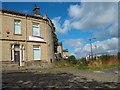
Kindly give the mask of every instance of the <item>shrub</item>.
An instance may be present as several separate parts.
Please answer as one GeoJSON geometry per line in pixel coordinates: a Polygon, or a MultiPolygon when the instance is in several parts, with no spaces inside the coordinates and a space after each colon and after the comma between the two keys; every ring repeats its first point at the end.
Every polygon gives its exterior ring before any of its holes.
{"type": "Polygon", "coordinates": [[[68,61],[69,63],[76,64],[77,63],[76,59],[74,55],[72,55],[68,57],[68,61]]]}

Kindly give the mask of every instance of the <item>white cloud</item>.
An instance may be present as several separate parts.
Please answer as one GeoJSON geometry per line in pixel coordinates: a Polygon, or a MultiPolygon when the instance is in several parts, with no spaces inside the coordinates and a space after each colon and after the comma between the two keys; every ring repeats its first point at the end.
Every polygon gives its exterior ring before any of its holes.
{"type": "MultiPolygon", "coordinates": [[[[100,53],[105,52],[109,52],[114,50],[118,50],[118,38],[110,38],[112,39],[108,39],[100,42],[101,41],[93,43],[93,45],[97,45],[99,52],[102,52],[100,53]]],[[[93,49],[94,49],[94,48],[93,47],[93,49]]]]}
{"type": "Polygon", "coordinates": [[[80,18],[80,17],[82,13],[81,14],[82,10],[81,8],[80,10],[80,5],[71,5],[69,9],[68,8],[68,13],[70,17],[79,18],[80,18]]]}
{"type": "MultiPolygon", "coordinates": [[[[90,32],[94,32],[94,34],[95,36],[97,32],[99,34],[96,35],[100,38],[106,38],[104,37],[107,35],[103,35],[103,37],[101,36],[102,32],[103,34],[105,29],[108,25],[117,23],[118,17],[117,19],[118,15],[118,7],[117,3],[113,2],[81,2],[81,4],[79,5],[70,5],[70,8],[69,6],[68,11],[69,19],[64,20],[64,22],[62,23],[60,23],[62,17],[57,17],[52,20],[56,27],[57,34],[58,33],[66,33],[70,30],[75,29],[82,30],[86,30],[90,32]],[[94,31],[94,30],[98,29],[100,30],[98,31],[94,31]],[[101,33],[100,36],[99,33],[100,33],[101,33]]],[[[115,27],[114,24],[112,28],[111,26],[111,30],[107,31],[106,29],[107,34],[110,34],[107,36],[115,36],[115,35],[117,31],[118,30],[114,30],[115,27]]]]}
{"type": "MultiPolygon", "coordinates": [[[[103,53],[110,52],[115,54],[117,52],[118,48],[118,37],[117,39],[118,31],[118,4],[114,2],[83,2],[79,5],[71,5],[68,9],[68,11],[69,19],[64,20],[63,24],[60,23],[62,17],[57,17],[52,20],[56,27],[57,33],[66,33],[70,30],[76,30],[74,29],[82,30],[86,31],[93,32],[93,36],[97,38],[98,39],[104,39],[106,38],[107,40],[102,41],[98,41],[94,43],[93,44],[93,52],[95,52],[95,44],[97,45],[98,53],[103,53]],[[109,38],[111,38],[111,39],[107,39],[109,38]]],[[[64,40],[66,41],[62,43],[64,44],[74,48],[74,52],[70,53],[78,57],[79,58],[87,55],[90,54],[90,46],[89,44],[83,45],[85,44],[84,40],[80,39],[67,39],[69,40],[64,40]]]]}
{"type": "Polygon", "coordinates": [[[71,47],[75,48],[74,52],[70,52],[69,55],[73,55],[77,57],[78,59],[77,55],[77,51],[75,50],[81,50],[81,49],[83,46],[85,42],[83,39],[66,39],[63,43],[63,44],[68,46],[71,47]]]}
{"type": "Polygon", "coordinates": [[[107,29],[99,30],[95,32],[94,31],[94,35],[93,33],[94,37],[98,38],[96,39],[101,39],[113,37],[118,37],[118,23],[117,23],[110,25],[111,26],[107,29]]]}
{"type": "Polygon", "coordinates": [[[110,36],[117,37],[118,37],[118,23],[115,23],[109,30],[109,32],[110,36]]]}
{"type": "MultiPolygon", "coordinates": [[[[118,38],[110,38],[112,39],[108,39],[103,41],[98,41],[94,43],[92,43],[92,46],[93,50],[92,48],[94,55],[96,53],[95,44],[97,47],[97,53],[102,54],[106,54],[104,53],[111,54],[116,54],[118,50],[118,38]]],[[[80,48],[77,47],[76,49],[75,47],[74,54],[76,54],[77,58],[84,57],[88,55],[88,53],[89,55],[91,51],[90,46],[90,44],[86,44],[86,45],[80,48]]]]}
{"type": "Polygon", "coordinates": [[[112,23],[115,23],[117,20],[118,11],[117,8],[117,3],[111,3],[107,2],[109,3],[102,2],[104,3],[98,2],[100,3],[88,2],[90,3],[84,2],[86,3],[81,3],[81,5],[71,5],[69,9],[68,8],[69,14],[69,16],[74,19],[75,19],[73,23],[73,27],[77,29],[91,29],[96,27],[97,28],[101,28],[112,23]],[[79,24],[79,28],[78,26],[79,24]]]}
{"type": "Polygon", "coordinates": [[[56,17],[52,19],[52,21],[54,24],[56,28],[56,32],[59,33],[67,33],[68,31],[68,29],[69,31],[71,27],[70,26],[70,21],[69,20],[65,20],[63,24],[61,26],[60,22],[61,23],[60,21],[61,17],[59,16],[60,17],[56,17]]]}
{"type": "Polygon", "coordinates": [[[77,48],[78,47],[82,47],[84,43],[84,40],[82,39],[67,39],[62,43],[68,46],[77,48]]]}

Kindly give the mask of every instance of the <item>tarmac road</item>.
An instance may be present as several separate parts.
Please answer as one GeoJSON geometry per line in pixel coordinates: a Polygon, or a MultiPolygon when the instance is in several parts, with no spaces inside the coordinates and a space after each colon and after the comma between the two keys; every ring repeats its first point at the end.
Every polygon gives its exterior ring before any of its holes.
{"type": "Polygon", "coordinates": [[[72,68],[62,68],[58,69],[50,70],[45,70],[29,71],[15,72],[3,73],[2,82],[2,88],[6,90],[13,90],[13,88],[17,88],[17,90],[22,89],[22,90],[26,88],[28,89],[39,88],[39,89],[42,88],[50,89],[52,90],[56,88],[68,88],[72,90],[78,88],[83,88],[89,90],[93,88],[100,88],[105,89],[103,88],[110,90],[110,89],[114,89],[116,90],[119,86],[120,88],[120,82],[118,82],[118,78],[119,78],[117,74],[113,73],[113,72],[117,70],[113,70],[95,71],[85,71],[79,70],[72,68]]]}

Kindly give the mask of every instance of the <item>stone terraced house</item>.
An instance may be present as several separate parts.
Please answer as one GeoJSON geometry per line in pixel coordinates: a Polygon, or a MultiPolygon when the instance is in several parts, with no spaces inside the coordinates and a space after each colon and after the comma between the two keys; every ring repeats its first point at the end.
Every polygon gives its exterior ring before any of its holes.
{"type": "Polygon", "coordinates": [[[53,36],[52,36],[55,31],[55,28],[52,22],[47,16],[45,13],[43,16],[40,16],[39,12],[39,8],[35,6],[34,10],[34,15],[20,12],[15,11],[6,9],[0,8],[0,21],[1,25],[0,38],[0,49],[1,53],[0,60],[2,61],[2,65],[3,69],[9,69],[14,67],[18,67],[19,68],[22,66],[30,68],[35,68],[48,67],[53,64],[52,63],[54,60],[54,49],[53,40],[53,36]]]}
{"type": "Polygon", "coordinates": [[[68,54],[68,49],[64,49],[66,50],[63,50],[63,57],[64,59],[68,59],[69,53],[68,54]]]}
{"type": "Polygon", "coordinates": [[[63,59],[67,59],[69,55],[68,50],[68,49],[63,50],[63,47],[62,42],[58,42],[57,51],[59,55],[60,53],[61,58],[63,59]]]}

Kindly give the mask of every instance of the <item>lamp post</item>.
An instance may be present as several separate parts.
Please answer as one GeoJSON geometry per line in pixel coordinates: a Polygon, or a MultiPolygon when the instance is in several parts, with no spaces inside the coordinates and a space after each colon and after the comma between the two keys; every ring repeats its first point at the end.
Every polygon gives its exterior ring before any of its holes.
{"type": "Polygon", "coordinates": [[[93,60],[93,56],[92,45],[92,39],[97,39],[95,38],[90,39],[92,38],[88,39],[90,40],[90,45],[91,51],[91,55],[90,55],[92,60],[93,60]]]}
{"type": "Polygon", "coordinates": [[[92,47],[92,43],[90,38],[89,41],[90,39],[90,43],[91,55],[90,55],[92,60],[93,60],[93,56],[92,47]]]}

